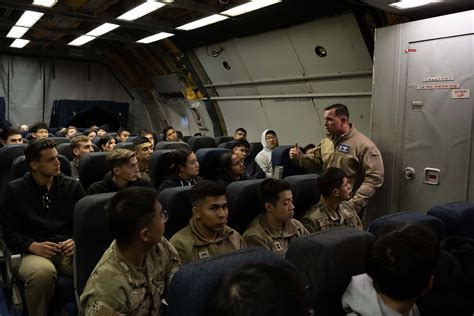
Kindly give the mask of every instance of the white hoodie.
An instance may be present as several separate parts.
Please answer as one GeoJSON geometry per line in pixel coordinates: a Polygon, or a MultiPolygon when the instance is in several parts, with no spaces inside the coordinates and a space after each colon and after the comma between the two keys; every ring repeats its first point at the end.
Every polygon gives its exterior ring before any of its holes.
{"type": "Polygon", "coordinates": [[[261,143],[263,147],[263,149],[259,152],[255,158],[255,161],[266,174],[266,178],[268,178],[272,177],[273,171],[273,169],[271,161],[272,150],[267,141],[266,140],[266,133],[271,129],[267,129],[262,132],[261,137],[261,143]]]}

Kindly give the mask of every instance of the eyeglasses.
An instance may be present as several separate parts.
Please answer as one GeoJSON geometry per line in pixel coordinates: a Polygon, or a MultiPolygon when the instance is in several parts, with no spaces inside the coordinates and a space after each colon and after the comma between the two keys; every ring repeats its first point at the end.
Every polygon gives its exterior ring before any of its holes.
{"type": "Polygon", "coordinates": [[[161,216],[163,223],[166,223],[168,220],[168,212],[166,210],[162,210],[161,212],[161,216]]]}
{"type": "Polygon", "coordinates": [[[277,138],[278,137],[271,135],[273,136],[266,136],[265,139],[268,140],[276,140],[277,138]]]}
{"type": "Polygon", "coordinates": [[[52,205],[51,207],[52,199],[52,195],[49,193],[45,193],[42,197],[43,210],[46,214],[47,216],[51,216],[52,214],[52,205]]]}

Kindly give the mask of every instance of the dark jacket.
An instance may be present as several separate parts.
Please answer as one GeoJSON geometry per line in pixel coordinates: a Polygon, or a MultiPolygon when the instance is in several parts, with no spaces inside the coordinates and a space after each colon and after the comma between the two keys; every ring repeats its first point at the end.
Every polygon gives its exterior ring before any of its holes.
{"type": "Polygon", "coordinates": [[[163,181],[158,190],[160,192],[167,188],[176,187],[187,186],[191,186],[197,183],[198,182],[202,181],[202,178],[198,176],[190,179],[191,180],[186,180],[181,178],[177,175],[174,174],[172,175],[165,176],[163,181]]]}
{"type": "MultiPolygon", "coordinates": [[[[116,192],[120,190],[112,179],[112,175],[109,171],[105,176],[103,180],[94,183],[89,187],[87,191],[87,195],[102,193],[116,192]]],[[[137,180],[129,182],[126,187],[138,186],[143,187],[152,187],[151,182],[137,177],[137,180]]]]}
{"type": "Polygon", "coordinates": [[[222,175],[217,179],[217,183],[218,183],[223,186],[226,187],[233,182],[254,179],[250,177],[249,177],[244,173],[240,179],[238,180],[236,180],[232,178],[227,174],[222,175]]]}
{"type": "Polygon", "coordinates": [[[54,183],[48,193],[46,186],[39,186],[34,179],[30,171],[23,177],[10,182],[7,187],[4,197],[3,203],[4,219],[4,232],[5,242],[11,251],[21,253],[29,253],[28,249],[31,243],[48,241],[55,242],[60,242],[72,237],[73,223],[73,210],[76,202],[83,197],[84,191],[80,183],[72,178],[61,174],[54,178],[54,183]]]}
{"type": "Polygon", "coordinates": [[[248,156],[244,161],[245,173],[249,180],[250,179],[263,179],[267,176],[266,175],[265,173],[255,161],[252,157],[248,156]]]}

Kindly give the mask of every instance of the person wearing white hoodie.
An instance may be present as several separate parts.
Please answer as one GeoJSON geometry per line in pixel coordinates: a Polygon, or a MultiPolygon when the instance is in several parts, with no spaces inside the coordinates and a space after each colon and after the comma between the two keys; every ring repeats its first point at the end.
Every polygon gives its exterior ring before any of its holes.
{"type": "Polygon", "coordinates": [[[255,158],[255,161],[265,173],[267,178],[272,177],[273,171],[272,163],[271,162],[272,150],[278,146],[278,139],[274,130],[267,129],[262,132],[261,141],[263,148],[257,155],[255,158]]]}
{"type": "Polygon", "coordinates": [[[439,253],[439,244],[436,237],[428,228],[421,225],[407,225],[399,229],[393,231],[378,238],[370,249],[367,261],[367,274],[360,274],[353,277],[342,298],[342,306],[347,315],[388,316],[419,316],[420,314],[415,301],[432,288],[434,271],[437,264],[439,253]]]}

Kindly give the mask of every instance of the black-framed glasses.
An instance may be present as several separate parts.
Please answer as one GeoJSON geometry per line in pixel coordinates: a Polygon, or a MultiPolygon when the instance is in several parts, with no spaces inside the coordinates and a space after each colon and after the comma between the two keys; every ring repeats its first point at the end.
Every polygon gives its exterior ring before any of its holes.
{"type": "Polygon", "coordinates": [[[47,214],[45,215],[50,216],[52,213],[52,195],[49,193],[45,193],[42,197],[43,211],[47,214]]]}

